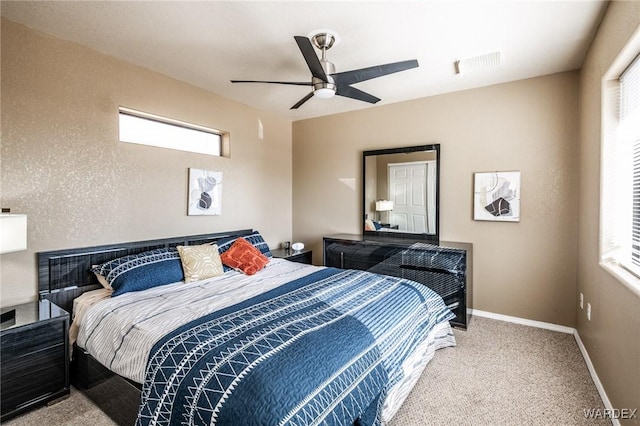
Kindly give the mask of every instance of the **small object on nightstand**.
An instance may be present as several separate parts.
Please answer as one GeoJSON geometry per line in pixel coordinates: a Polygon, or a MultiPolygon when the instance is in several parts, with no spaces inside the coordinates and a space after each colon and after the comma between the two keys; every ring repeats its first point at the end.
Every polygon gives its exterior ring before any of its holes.
{"type": "Polygon", "coordinates": [[[287,260],[299,263],[312,264],[312,250],[302,250],[296,251],[281,249],[275,249],[271,251],[273,258],[283,258],[287,260]]]}
{"type": "Polygon", "coordinates": [[[10,307],[5,310],[15,312],[13,319],[14,324],[10,326],[3,325],[0,335],[0,421],[4,421],[31,408],[68,396],[70,391],[69,374],[69,343],[68,339],[69,321],[69,314],[48,300],[42,300],[10,307]]]}

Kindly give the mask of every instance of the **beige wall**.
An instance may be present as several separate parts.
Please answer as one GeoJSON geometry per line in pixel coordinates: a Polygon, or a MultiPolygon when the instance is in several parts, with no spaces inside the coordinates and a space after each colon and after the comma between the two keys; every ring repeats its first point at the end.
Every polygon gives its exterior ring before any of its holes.
{"type": "Polygon", "coordinates": [[[225,99],[211,93],[139,67],[114,59],[78,45],[47,36],[3,19],[1,55],[2,206],[28,215],[28,251],[1,255],[1,305],[5,306],[34,299],[37,293],[35,253],[39,251],[247,228],[259,229],[272,247],[291,238],[292,169],[291,122],[225,99]],[[231,133],[231,158],[222,158],[118,142],[118,106],[124,106],[227,131],[231,133]],[[186,217],[187,179],[189,167],[223,171],[222,216],[186,217]],[[258,119],[264,123],[264,141],[258,138],[258,119]]]}
{"type": "MultiPolygon", "coordinates": [[[[592,321],[586,321],[586,311],[576,307],[577,328],[608,396],[615,408],[640,408],[640,297],[622,284],[599,265],[600,157],[602,129],[601,115],[602,103],[602,79],[633,34],[640,30],[640,2],[612,2],[609,7],[585,61],[581,74],[580,85],[581,100],[580,105],[580,180],[578,274],[578,290],[584,294],[585,303],[592,303],[592,321]]],[[[640,414],[635,421],[628,424],[640,424],[640,414]]]]}
{"type": "Polygon", "coordinates": [[[314,249],[314,263],[322,264],[322,236],[335,233],[358,233],[361,228],[362,173],[361,158],[363,150],[441,143],[441,166],[440,231],[442,240],[474,243],[474,307],[481,310],[570,326],[574,326],[575,314],[577,239],[577,188],[578,72],[568,72],[543,77],[432,97],[353,112],[295,122],[293,126],[293,239],[304,241],[314,249]],[[521,223],[480,222],[472,219],[472,181],[474,172],[519,169],[522,173],[521,223]]]}

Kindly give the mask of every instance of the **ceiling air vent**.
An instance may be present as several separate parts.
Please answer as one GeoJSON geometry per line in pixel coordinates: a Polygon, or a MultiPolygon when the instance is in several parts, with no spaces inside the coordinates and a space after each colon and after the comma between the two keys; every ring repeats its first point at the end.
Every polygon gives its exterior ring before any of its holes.
{"type": "Polygon", "coordinates": [[[489,69],[500,65],[500,51],[484,54],[455,61],[455,69],[457,74],[467,73],[489,69]]]}

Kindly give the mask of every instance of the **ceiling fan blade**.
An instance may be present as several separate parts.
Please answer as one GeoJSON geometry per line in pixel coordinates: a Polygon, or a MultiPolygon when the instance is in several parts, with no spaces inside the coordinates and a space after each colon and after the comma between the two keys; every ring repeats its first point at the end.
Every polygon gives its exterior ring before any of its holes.
{"type": "Polygon", "coordinates": [[[261,83],[278,84],[293,85],[308,86],[312,86],[312,82],[293,82],[271,81],[264,81],[244,80],[230,80],[232,84],[233,83],[261,83]]]}
{"type": "Polygon", "coordinates": [[[408,60],[399,62],[380,65],[349,71],[332,74],[336,84],[349,85],[368,80],[390,74],[418,67],[418,60],[408,60]]]}
{"type": "Polygon", "coordinates": [[[309,38],[301,36],[294,36],[295,41],[296,41],[303,56],[313,76],[318,78],[325,82],[329,82],[327,76],[322,66],[320,61],[317,56],[309,38]]]}
{"type": "Polygon", "coordinates": [[[354,99],[374,104],[381,100],[378,98],[363,91],[350,86],[338,86],[336,93],[337,95],[354,99]]]}
{"type": "Polygon", "coordinates": [[[313,94],[315,93],[311,92],[308,94],[291,107],[290,109],[296,109],[298,108],[307,101],[315,95],[313,94]]]}

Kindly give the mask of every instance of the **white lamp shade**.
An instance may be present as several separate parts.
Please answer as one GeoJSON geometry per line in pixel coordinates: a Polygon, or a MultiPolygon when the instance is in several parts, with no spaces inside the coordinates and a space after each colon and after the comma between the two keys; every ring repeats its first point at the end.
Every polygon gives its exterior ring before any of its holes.
{"type": "Polygon", "coordinates": [[[5,253],[24,250],[27,250],[27,216],[22,214],[0,214],[0,253],[5,253]]]}
{"type": "Polygon", "coordinates": [[[379,200],[377,201],[376,202],[376,211],[389,211],[393,210],[393,201],[387,200],[379,200]]]}

